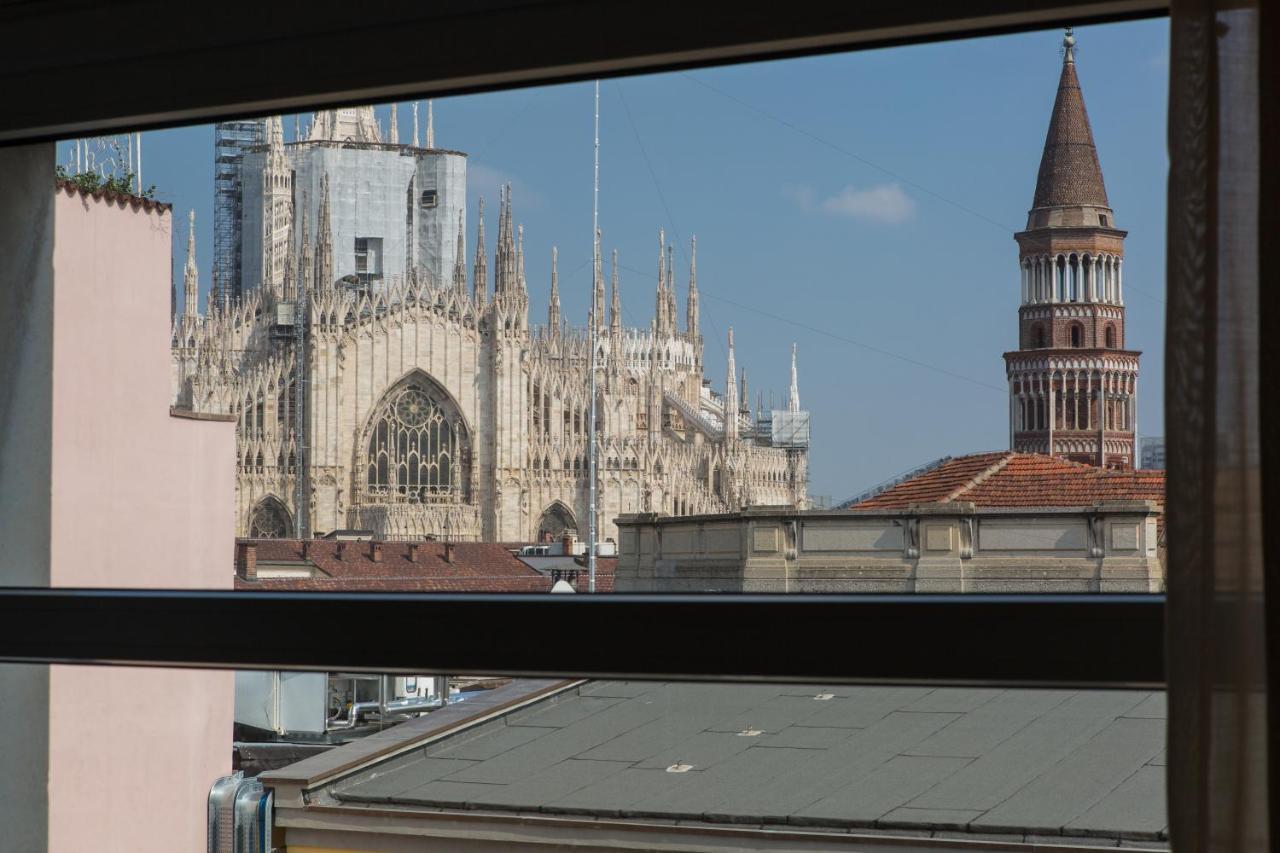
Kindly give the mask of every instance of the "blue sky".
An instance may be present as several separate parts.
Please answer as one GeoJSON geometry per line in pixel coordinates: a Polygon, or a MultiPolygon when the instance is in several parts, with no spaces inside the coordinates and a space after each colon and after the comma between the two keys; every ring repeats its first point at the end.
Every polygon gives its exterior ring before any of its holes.
{"type": "MultiPolygon", "coordinates": [[[[1016,344],[1019,281],[1013,232],[1024,226],[1061,63],[1061,30],[606,81],[601,88],[601,222],[606,250],[619,249],[625,320],[646,326],[652,316],[659,225],[675,245],[682,320],[689,238],[696,233],[707,374],[723,390],[726,329],[735,327],[737,364],[748,368],[750,385],[785,399],[791,342],[799,343],[801,401],[812,410],[811,494],[843,499],[888,477],[943,455],[1004,448],[1008,441],[1002,352],[1016,344]]],[[[436,144],[469,152],[471,191],[468,243],[473,242],[476,194],[490,200],[488,232],[494,234],[497,185],[512,182],[516,219],[524,224],[532,322],[545,322],[551,245],[558,245],[565,317],[582,324],[588,307],[591,242],[592,83],[435,100],[436,144]]],[[[1117,225],[1128,230],[1125,273],[1129,346],[1143,351],[1138,413],[1140,434],[1162,434],[1167,55],[1166,19],[1077,29],[1077,65],[1117,225]]],[[[144,178],[181,218],[194,206],[202,286],[207,289],[212,247],[212,126],[200,126],[144,134],[144,178]]],[[[175,234],[175,275],[180,282],[186,223],[175,234]]],[[[409,133],[410,107],[401,104],[401,137],[409,133]]]]}

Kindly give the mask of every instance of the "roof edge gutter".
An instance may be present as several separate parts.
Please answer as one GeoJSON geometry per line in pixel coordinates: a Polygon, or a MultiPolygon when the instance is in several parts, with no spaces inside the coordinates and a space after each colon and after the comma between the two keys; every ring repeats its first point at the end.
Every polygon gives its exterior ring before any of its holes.
{"type": "Polygon", "coordinates": [[[1124,850],[1115,837],[1062,837],[1061,843],[1045,843],[1043,835],[1030,843],[1022,833],[1009,833],[1009,841],[999,841],[989,836],[966,838],[963,831],[932,837],[885,829],[806,827],[783,825],[741,826],[668,822],[648,818],[640,820],[609,816],[451,811],[431,811],[402,807],[320,804],[276,809],[276,825],[284,829],[288,840],[291,829],[306,833],[306,843],[323,842],[325,832],[341,833],[349,840],[355,834],[369,838],[372,849],[374,837],[381,834],[402,839],[407,835],[448,840],[487,840],[513,846],[565,841],[598,844],[607,837],[609,849],[638,850],[695,845],[700,851],[777,850],[857,850],[866,853],[903,853],[907,850],[996,850],[1011,853],[1075,853],[1095,849],[1124,850]]]}

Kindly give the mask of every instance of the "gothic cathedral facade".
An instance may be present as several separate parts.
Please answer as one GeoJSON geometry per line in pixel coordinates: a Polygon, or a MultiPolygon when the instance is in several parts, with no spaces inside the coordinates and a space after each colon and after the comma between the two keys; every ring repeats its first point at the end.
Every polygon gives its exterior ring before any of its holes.
{"type": "MultiPolygon", "coordinates": [[[[306,537],[340,529],[365,529],[384,539],[443,538],[506,542],[543,541],[587,526],[592,365],[594,356],[598,521],[601,539],[616,538],[615,518],[623,513],[703,514],[759,505],[807,506],[807,413],[800,412],[794,369],[788,409],[755,419],[736,372],[731,331],[725,395],[713,393],[704,379],[694,244],[682,327],[678,320],[672,250],[660,236],[655,318],[647,329],[622,326],[615,252],[609,310],[598,233],[588,325],[576,328],[561,318],[555,252],[550,265],[550,302],[545,326],[530,325],[522,226],[516,226],[509,187],[501,197],[491,283],[482,200],[469,282],[465,262],[465,154],[435,149],[429,122],[426,147],[417,147],[416,108],[412,145],[399,145],[394,118],[385,141],[369,107],[318,114],[307,137],[286,146],[279,118],[266,120],[265,145],[246,148],[242,166],[244,293],[233,299],[215,280],[205,314],[198,313],[198,273],[189,239],[182,313],[173,320],[173,390],[175,407],[236,418],[238,535],[254,537],[306,537]],[[345,186],[379,187],[378,180],[395,189],[373,193],[394,203],[381,221],[352,222],[345,186]],[[803,422],[803,436],[775,425],[803,422]]],[[[381,198],[370,198],[359,209],[374,211],[381,198]]]]}

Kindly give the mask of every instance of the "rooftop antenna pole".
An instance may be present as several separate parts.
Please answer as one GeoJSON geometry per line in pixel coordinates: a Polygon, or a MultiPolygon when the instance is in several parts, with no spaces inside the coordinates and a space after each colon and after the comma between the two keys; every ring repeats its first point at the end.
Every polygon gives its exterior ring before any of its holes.
{"type": "MultiPolygon", "coordinates": [[[[589,471],[588,522],[588,563],[589,593],[596,593],[597,516],[597,490],[596,426],[597,422],[596,359],[598,317],[593,317],[589,334],[590,349],[590,399],[588,449],[589,471]]],[[[595,84],[594,105],[593,233],[593,270],[600,270],[600,252],[598,223],[599,167],[599,80],[595,84]]]]}

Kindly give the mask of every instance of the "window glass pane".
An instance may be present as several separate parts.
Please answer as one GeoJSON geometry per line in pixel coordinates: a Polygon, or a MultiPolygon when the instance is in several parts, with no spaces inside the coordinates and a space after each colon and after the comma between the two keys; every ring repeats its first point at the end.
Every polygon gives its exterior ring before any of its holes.
{"type": "MultiPolygon", "coordinates": [[[[70,348],[56,363],[105,396],[89,413],[84,395],[54,409],[67,422],[94,423],[105,409],[138,437],[185,422],[173,455],[200,461],[181,485],[152,460],[155,441],[96,446],[75,447],[132,474],[153,508],[86,481],[69,516],[119,525],[121,511],[159,517],[193,494],[233,512],[206,518],[227,552],[234,538],[261,541],[259,563],[286,562],[291,589],[334,577],[318,560],[340,540],[500,545],[531,587],[586,574],[595,517],[597,590],[668,592],[1162,591],[1164,534],[1162,412],[1165,21],[1143,22],[609,80],[598,87],[599,147],[587,123],[598,111],[593,83],[285,115],[58,145],[58,224],[90,238],[60,241],[55,288],[79,295],[56,303],[135,347],[70,348]],[[147,350],[138,330],[161,314],[169,290],[171,334],[167,352],[147,350]],[[143,194],[143,216],[129,217],[90,190],[143,194]],[[98,303],[125,286],[145,296],[136,303],[98,303]],[[200,430],[235,449],[200,452],[200,430]],[[133,246],[101,263],[89,246],[133,246]],[[519,550],[550,546],[536,567],[519,550]],[[583,177],[599,160],[598,197],[583,177]],[[213,147],[213,175],[193,168],[213,147]],[[235,495],[214,498],[232,477],[235,495]]],[[[415,570],[405,561],[378,570],[388,584],[415,570]]]]}

